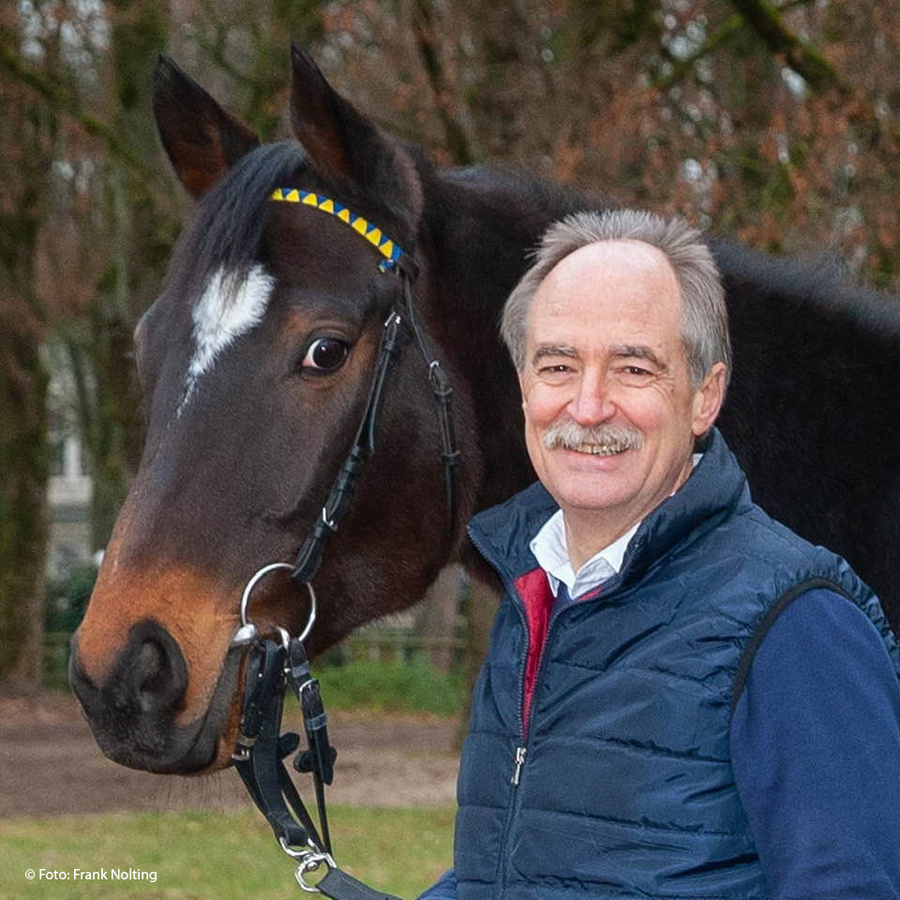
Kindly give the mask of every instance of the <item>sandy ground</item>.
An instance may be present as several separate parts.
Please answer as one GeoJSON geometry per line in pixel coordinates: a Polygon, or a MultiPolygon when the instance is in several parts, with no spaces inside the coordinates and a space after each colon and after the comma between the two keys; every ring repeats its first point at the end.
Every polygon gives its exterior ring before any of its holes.
{"type": "MultiPolygon", "coordinates": [[[[249,801],[237,775],[231,770],[208,777],[187,778],[155,775],[130,770],[108,761],[97,748],[72,696],[48,693],[31,699],[0,699],[0,818],[19,816],[48,816],[136,810],[173,810],[183,808],[226,810],[248,805],[249,801]]],[[[338,749],[334,784],[327,792],[329,803],[386,806],[442,806],[454,802],[457,767],[456,723],[442,719],[409,715],[348,714],[335,711],[328,716],[332,742],[338,749]]],[[[297,777],[301,796],[314,803],[310,776],[297,777]]],[[[295,731],[300,723],[290,723],[295,731]]]]}

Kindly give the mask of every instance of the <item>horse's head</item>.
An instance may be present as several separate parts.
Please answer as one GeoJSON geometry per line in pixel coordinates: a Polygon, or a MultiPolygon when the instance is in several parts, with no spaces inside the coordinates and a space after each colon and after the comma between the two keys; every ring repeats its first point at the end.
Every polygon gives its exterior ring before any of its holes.
{"type": "MultiPolygon", "coordinates": [[[[353,439],[369,395],[383,323],[401,293],[397,271],[380,271],[384,255],[343,217],[300,203],[272,201],[273,190],[287,188],[332,199],[379,228],[384,237],[416,253],[425,270],[416,288],[424,324],[436,345],[440,338],[427,301],[429,274],[421,222],[426,165],[381,132],[336,93],[306,55],[293,51],[292,119],[297,140],[265,146],[168,60],[160,61],[153,104],[162,141],[181,182],[198,201],[194,217],[179,240],[162,293],[135,330],[136,349],[146,411],[146,440],[142,462],[113,533],[85,619],[73,642],[71,679],[102,750],[118,763],[154,771],[184,773],[219,768],[230,760],[239,724],[241,649],[232,646],[244,586],[267,563],[291,560],[313,526],[353,439]]],[[[461,535],[459,524],[448,530],[439,430],[425,364],[411,346],[401,353],[389,375],[377,428],[377,451],[363,474],[350,512],[326,551],[316,582],[320,614],[307,646],[318,653],[367,620],[418,600],[461,535]]],[[[260,582],[250,601],[249,617],[264,631],[280,626],[298,634],[308,615],[307,593],[279,571],[260,582]]],[[[471,482],[463,478],[459,521],[471,510],[471,482]]],[[[466,397],[451,369],[465,435],[466,397]]]]}

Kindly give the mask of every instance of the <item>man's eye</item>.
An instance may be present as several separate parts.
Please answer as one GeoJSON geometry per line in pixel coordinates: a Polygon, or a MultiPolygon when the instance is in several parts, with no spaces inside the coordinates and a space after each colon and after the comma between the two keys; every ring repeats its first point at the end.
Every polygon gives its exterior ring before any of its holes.
{"type": "Polygon", "coordinates": [[[637,365],[625,365],[620,370],[620,379],[624,382],[633,385],[641,385],[652,382],[655,376],[652,371],[637,365]]]}
{"type": "Polygon", "coordinates": [[[349,345],[341,339],[329,337],[315,339],[310,345],[302,362],[302,368],[322,373],[332,372],[339,368],[345,361],[349,352],[349,345]]]}

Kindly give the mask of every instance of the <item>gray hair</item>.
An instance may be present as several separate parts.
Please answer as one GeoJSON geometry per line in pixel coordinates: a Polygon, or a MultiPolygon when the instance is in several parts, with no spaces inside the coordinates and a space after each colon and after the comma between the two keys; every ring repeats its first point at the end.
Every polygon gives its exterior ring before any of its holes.
{"type": "Polygon", "coordinates": [[[581,248],[600,241],[637,240],[652,246],[664,253],[672,267],[679,283],[683,300],[682,338],[685,348],[692,387],[698,388],[716,362],[724,362],[727,368],[726,379],[731,373],[731,357],[727,312],[720,275],[708,247],[702,241],[700,233],[680,218],[665,219],[651,212],[622,209],[602,212],[584,212],[573,214],[551,226],[544,235],[531,266],[508,298],[502,313],[501,335],[519,372],[524,369],[528,312],[537,289],[553,268],[570,254],[581,248]]]}

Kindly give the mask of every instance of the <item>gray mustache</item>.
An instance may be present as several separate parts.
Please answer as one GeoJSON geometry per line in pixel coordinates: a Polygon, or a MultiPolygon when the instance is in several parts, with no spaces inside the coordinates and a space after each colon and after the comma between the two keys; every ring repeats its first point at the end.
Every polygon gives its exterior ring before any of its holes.
{"type": "Polygon", "coordinates": [[[583,427],[571,420],[567,420],[550,425],[543,437],[543,443],[547,449],[578,449],[579,445],[590,444],[607,446],[613,453],[640,448],[643,443],[643,435],[635,429],[614,425],[602,425],[583,427]]]}

